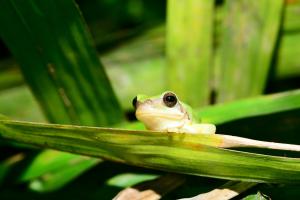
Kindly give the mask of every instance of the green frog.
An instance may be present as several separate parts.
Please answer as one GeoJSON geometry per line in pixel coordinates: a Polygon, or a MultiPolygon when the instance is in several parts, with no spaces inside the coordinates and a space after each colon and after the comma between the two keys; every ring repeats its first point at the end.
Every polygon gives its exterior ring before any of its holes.
{"type": "Polygon", "coordinates": [[[204,134],[213,134],[216,132],[216,128],[214,124],[199,123],[193,116],[193,112],[191,107],[184,103],[179,100],[175,93],[168,91],[158,96],[149,97],[145,95],[138,95],[133,99],[132,103],[135,108],[135,114],[137,119],[143,123],[148,130],[161,131],[181,133],[204,134]]]}

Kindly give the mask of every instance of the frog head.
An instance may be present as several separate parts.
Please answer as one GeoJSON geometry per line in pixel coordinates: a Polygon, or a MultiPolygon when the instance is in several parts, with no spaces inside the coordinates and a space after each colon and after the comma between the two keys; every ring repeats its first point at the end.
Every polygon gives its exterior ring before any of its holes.
{"type": "Polygon", "coordinates": [[[154,130],[162,130],[166,129],[166,126],[179,126],[191,120],[191,117],[187,110],[187,106],[179,101],[179,100],[175,93],[168,91],[158,96],[150,97],[143,95],[138,95],[133,99],[132,103],[135,109],[135,112],[137,119],[144,123],[147,129],[154,130]]]}

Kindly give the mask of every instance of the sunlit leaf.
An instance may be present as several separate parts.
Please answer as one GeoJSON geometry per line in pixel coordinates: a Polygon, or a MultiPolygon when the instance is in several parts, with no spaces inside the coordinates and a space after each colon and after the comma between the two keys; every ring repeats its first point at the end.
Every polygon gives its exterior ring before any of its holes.
{"type": "Polygon", "coordinates": [[[0,136],[3,138],[49,148],[85,155],[102,158],[123,163],[150,168],[181,173],[237,180],[264,182],[296,183],[300,182],[300,159],[294,158],[280,157],[256,154],[230,150],[217,148],[212,145],[223,141],[218,140],[215,135],[204,135],[176,134],[172,135],[164,133],[145,131],[135,131],[106,128],[96,128],[65,125],[59,125],[41,124],[21,122],[6,120],[0,120],[0,136]]]}

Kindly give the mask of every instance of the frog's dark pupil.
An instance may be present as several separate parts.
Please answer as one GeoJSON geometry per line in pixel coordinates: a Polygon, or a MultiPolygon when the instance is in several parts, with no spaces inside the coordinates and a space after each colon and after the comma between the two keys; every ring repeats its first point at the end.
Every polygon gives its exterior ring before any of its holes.
{"type": "Polygon", "coordinates": [[[136,109],[137,103],[137,97],[136,97],[132,100],[132,104],[135,109],[136,109]]]}
{"type": "Polygon", "coordinates": [[[166,102],[167,101],[171,103],[176,101],[176,98],[173,96],[167,96],[166,98],[166,102]]]}
{"type": "Polygon", "coordinates": [[[163,98],[164,104],[169,107],[171,107],[175,106],[177,102],[177,98],[175,94],[171,93],[166,93],[163,98]]]}

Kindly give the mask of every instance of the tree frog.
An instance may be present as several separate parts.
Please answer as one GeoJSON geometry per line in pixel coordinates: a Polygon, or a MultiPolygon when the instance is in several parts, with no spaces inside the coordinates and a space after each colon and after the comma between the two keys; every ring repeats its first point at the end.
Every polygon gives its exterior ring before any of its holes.
{"type": "Polygon", "coordinates": [[[198,123],[193,117],[192,111],[191,107],[182,102],[181,103],[175,93],[168,91],[158,96],[150,97],[143,95],[138,95],[133,99],[132,103],[135,108],[135,114],[138,120],[142,122],[148,130],[161,131],[181,133],[204,134],[214,134],[216,130],[215,124],[210,124],[198,123]]]}

